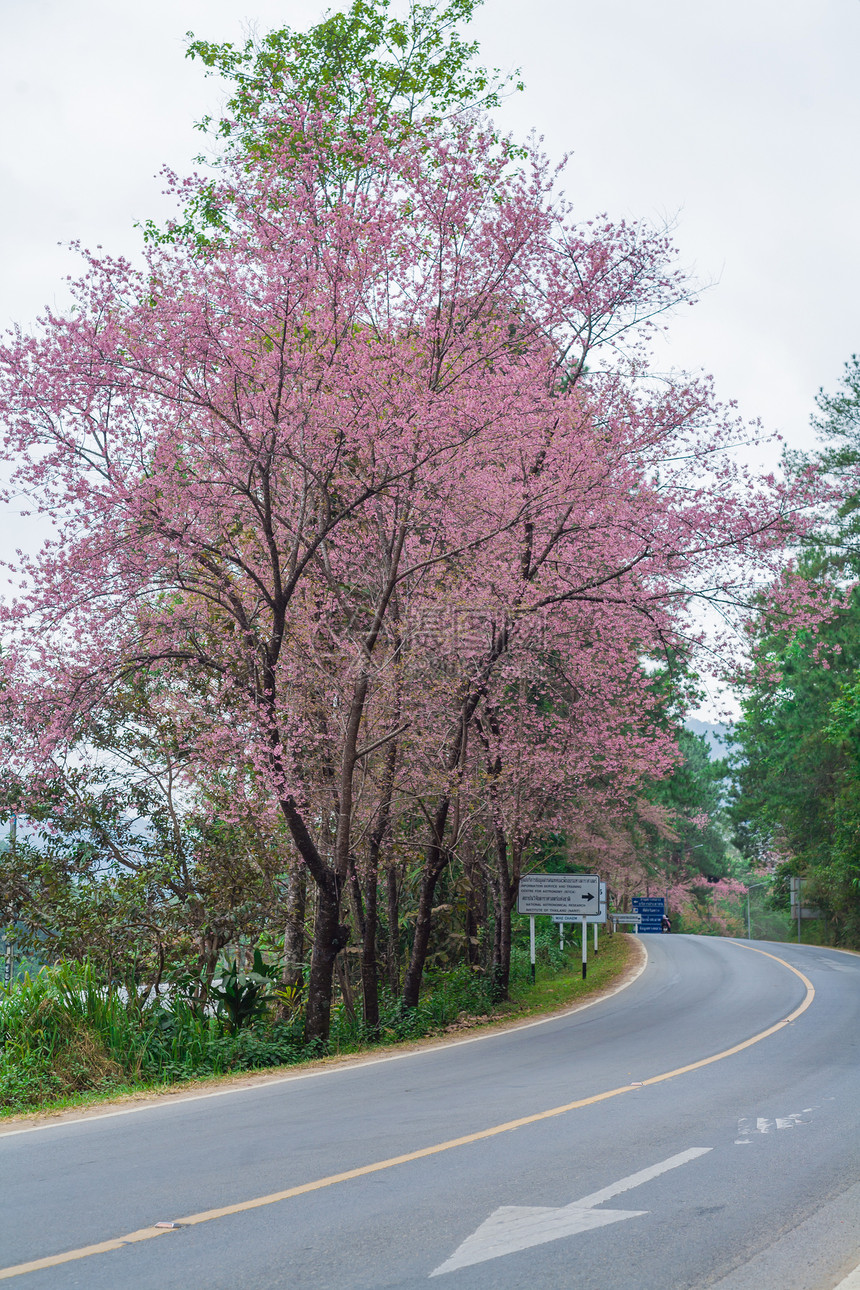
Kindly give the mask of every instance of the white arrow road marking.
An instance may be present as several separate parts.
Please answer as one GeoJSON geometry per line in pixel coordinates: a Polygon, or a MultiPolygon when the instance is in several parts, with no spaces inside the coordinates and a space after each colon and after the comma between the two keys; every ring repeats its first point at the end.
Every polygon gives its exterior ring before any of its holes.
{"type": "Polygon", "coordinates": [[[431,1273],[434,1277],[464,1267],[626,1219],[644,1215],[649,1211],[599,1210],[594,1209],[616,1196],[709,1152],[712,1148],[693,1148],[629,1176],[597,1192],[588,1195],[564,1207],[530,1207],[504,1206],[499,1208],[469,1237],[461,1244],[450,1258],[431,1273]]]}

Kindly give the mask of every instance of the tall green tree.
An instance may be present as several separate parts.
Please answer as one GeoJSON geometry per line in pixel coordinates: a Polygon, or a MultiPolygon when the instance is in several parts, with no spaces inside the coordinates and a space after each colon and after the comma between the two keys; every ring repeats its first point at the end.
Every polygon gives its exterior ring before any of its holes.
{"type": "Polygon", "coordinates": [[[832,395],[820,390],[817,399],[818,415],[813,421],[822,444],[816,464],[833,489],[832,515],[819,540],[819,546],[828,565],[856,577],[860,570],[860,357],[854,354],[846,364],[841,385],[832,395]]]}
{"type": "MultiPolygon", "coordinates": [[[[468,108],[489,110],[497,107],[505,90],[523,85],[477,63],[478,43],[464,40],[459,29],[469,23],[482,0],[452,0],[447,4],[422,4],[413,0],[404,18],[391,16],[389,0],[354,0],[347,11],[327,15],[322,22],[301,33],[285,27],[239,46],[191,38],[186,56],[199,60],[211,71],[233,83],[226,114],[214,127],[221,138],[238,142],[244,155],[265,148],[277,125],[286,90],[314,105],[321,100],[345,123],[358,128],[369,96],[374,97],[377,120],[396,123],[399,130],[428,116],[436,120],[468,108]]],[[[201,125],[206,130],[216,124],[208,117],[201,125]]]]}
{"type": "MultiPolygon", "coordinates": [[[[860,593],[845,593],[846,582],[860,575],[860,360],[855,354],[846,365],[842,383],[835,393],[819,392],[815,420],[821,446],[815,455],[794,454],[789,460],[795,470],[817,471],[822,487],[821,524],[804,545],[801,566],[808,575],[834,581],[832,616],[815,633],[807,632],[790,641],[771,623],[758,636],[758,654],[763,665],[748,693],[736,731],[736,786],[732,808],[738,846],[750,861],[777,860],[784,876],[791,872],[807,877],[810,902],[820,906],[838,940],[860,945],[860,705],[860,593]]],[[[786,883],[777,884],[787,905],[786,883]]]]}
{"type": "MultiPolygon", "coordinates": [[[[465,40],[460,30],[469,23],[483,0],[452,0],[447,4],[424,4],[412,0],[404,17],[392,16],[390,0],[355,0],[346,11],[327,14],[322,22],[302,32],[285,26],[239,45],[197,38],[190,31],[186,55],[226,82],[227,96],[220,118],[206,117],[197,124],[213,145],[213,153],[198,160],[218,165],[227,155],[241,156],[243,165],[265,164],[286,146],[300,153],[308,143],[295,125],[295,104],[324,109],[329,117],[329,170],[325,181],[334,201],[364,172],[370,172],[367,130],[380,133],[387,144],[397,146],[412,133],[467,111],[491,111],[506,94],[524,89],[518,73],[508,76],[480,65],[478,42],[465,40]]],[[[190,197],[183,217],[164,230],[149,220],[144,226],[148,241],[164,243],[191,234],[203,245],[228,234],[231,220],[216,182],[211,182],[190,197]]]]}

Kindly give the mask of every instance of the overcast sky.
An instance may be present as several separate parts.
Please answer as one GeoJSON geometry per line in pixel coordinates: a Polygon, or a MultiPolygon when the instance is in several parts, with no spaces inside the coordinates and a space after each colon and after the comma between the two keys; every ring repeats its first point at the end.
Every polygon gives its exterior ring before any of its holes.
{"type": "MultiPolygon", "coordinates": [[[[672,223],[682,262],[707,288],[696,308],[679,314],[660,365],[713,372],[719,394],[796,446],[812,446],[809,419],[818,387],[835,388],[845,362],[860,346],[860,243],[858,239],[860,104],[860,0],[502,0],[487,0],[473,28],[488,65],[522,70],[527,89],[503,106],[500,123],[522,137],[535,128],[552,158],[571,153],[566,188],[584,219],[597,212],[672,223]]],[[[218,109],[225,89],[184,56],[187,31],[218,42],[289,25],[301,29],[320,19],[325,6],[302,0],[0,0],[0,193],[0,329],[15,320],[29,326],[44,304],[63,306],[63,275],[78,272],[78,261],[59,244],[75,239],[132,256],[141,244],[134,222],[168,215],[156,173],[163,163],[185,173],[202,144],[193,122],[218,109]]],[[[0,516],[0,545],[38,545],[39,526],[8,511],[0,516]]]]}
{"type": "MultiPolygon", "coordinates": [[[[553,158],[572,153],[566,187],[584,217],[596,212],[672,223],[683,264],[709,286],[697,308],[678,316],[667,362],[714,373],[720,395],[797,444],[811,443],[808,423],[816,390],[836,386],[845,360],[859,347],[860,249],[858,226],[860,111],[860,0],[709,0],[487,0],[473,28],[489,65],[522,69],[527,88],[501,111],[502,123],[521,136],[536,128],[553,158]]],[[[30,323],[44,303],[63,304],[63,274],[77,271],[72,256],[56,244],[73,239],[130,254],[140,245],[134,221],[167,214],[156,173],[163,162],[185,172],[202,143],[192,123],[218,106],[224,89],[184,56],[186,31],[214,40],[239,39],[253,26],[261,33],[286,24],[300,29],[319,19],[325,7],[307,0],[146,0],[2,0],[0,176],[0,323],[30,323]]]]}

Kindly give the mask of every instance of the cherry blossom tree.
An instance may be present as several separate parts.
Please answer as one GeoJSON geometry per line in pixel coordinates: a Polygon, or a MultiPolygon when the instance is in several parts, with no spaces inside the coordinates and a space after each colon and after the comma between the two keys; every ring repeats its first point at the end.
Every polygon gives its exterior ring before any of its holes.
{"type": "MultiPolygon", "coordinates": [[[[366,903],[394,817],[407,799],[425,822],[419,907],[403,1001],[417,1002],[438,881],[473,804],[466,802],[469,775],[490,793],[485,818],[517,840],[572,799],[569,787],[611,779],[624,794],[641,771],[649,739],[637,732],[635,709],[645,692],[637,662],[696,634],[687,609],[696,595],[713,599],[726,617],[781,565],[804,497],[745,474],[729,450],[737,428],[705,383],[659,377],[649,368],[648,343],[664,312],[688,296],[665,237],[633,224],[577,224],[550,168],[466,114],[399,135],[380,127],[371,98],[346,131],[336,110],[282,93],[265,151],[231,152],[217,180],[166,178],[183,210],[214,201],[220,225],[204,240],[180,220],[165,241],[149,241],[144,267],[90,253],[69,316],[45,315],[35,336],[13,335],[0,352],[0,406],[15,490],[55,519],[56,535],[35,559],[13,562],[19,590],[3,611],[5,698],[21,731],[14,758],[44,765],[68,744],[122,681],[162,678],[197,763],[231,768],[238,817],[262,796],[279,810],[317,897],[306,1019],[307,1038],[327,1038],[336,958],[348,935],[341,916],[358,848],[365,849],[366,903]],[[550,719],[522,702],[535,663],[566,678],[567,700],[550,719]],[[419,647],[416,636],[433,613],[450,622],[463,605],[480,619],[468,642],[444,629],[419,647]],[[508,803],[532,793],[541,806],[527,826],[508,803]]],[[[376,954],[372,934],[365,937],[366,1000],[376,954]]]]}

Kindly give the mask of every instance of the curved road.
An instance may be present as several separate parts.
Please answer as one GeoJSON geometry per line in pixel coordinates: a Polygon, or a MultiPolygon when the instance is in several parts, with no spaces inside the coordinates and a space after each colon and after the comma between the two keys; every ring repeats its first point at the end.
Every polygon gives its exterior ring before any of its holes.
{"type": "Polygon", "coordinates": [[[237,1090],[0,1134],[0,1277],[30,1290],[287,1290],[360,1290],[364,1288],[668,1290],[832,1290],[860,1261],[860,957],[817,948],[674,936],[645,938],[649,965],[625,990],[580,1012],[522,1028],[237,1090]]]}

